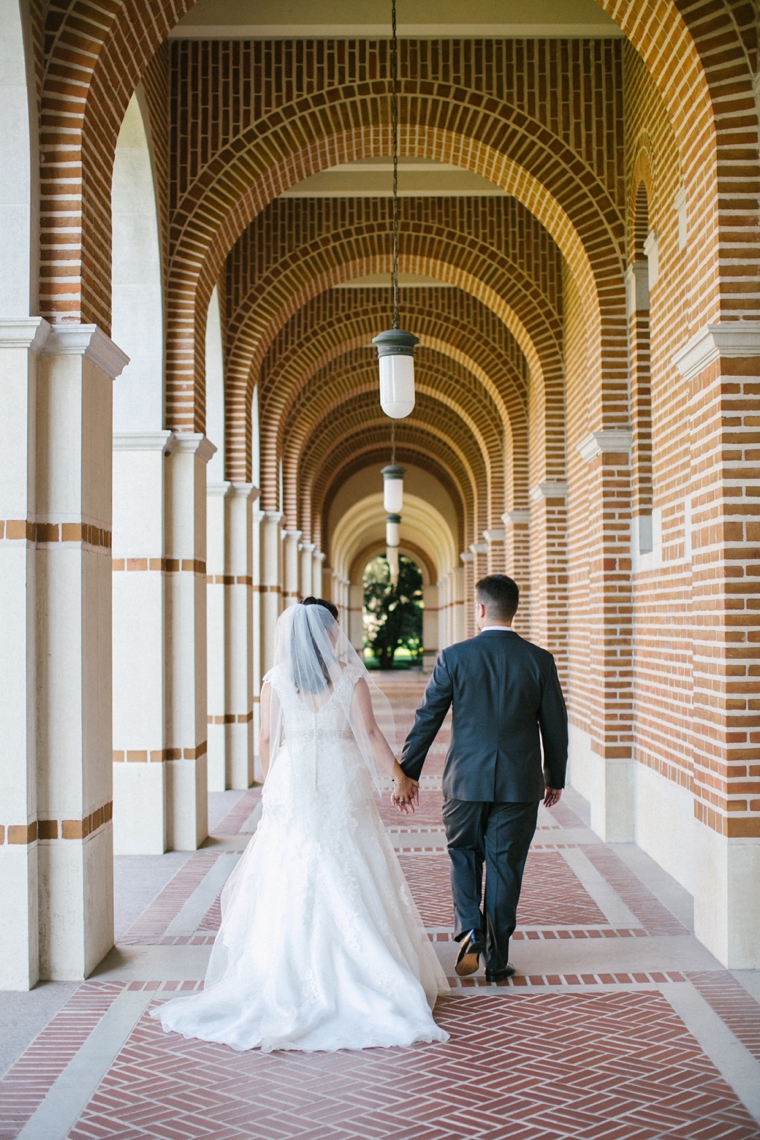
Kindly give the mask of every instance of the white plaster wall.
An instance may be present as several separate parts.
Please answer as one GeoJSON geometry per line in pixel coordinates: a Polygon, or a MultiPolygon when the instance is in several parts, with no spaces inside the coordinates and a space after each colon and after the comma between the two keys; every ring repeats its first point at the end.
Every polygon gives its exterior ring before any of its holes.
{"type": "Polygon", "coordinates": [[[0,234],[0,316],[29,316],[37,311],[38,255],[38,147],[35,78],[29,24],[29,5],[18,0],[0,0],[0,122],[0,234]]]}
{"type": "Polygon", "coordinates": [[[159,430],[163,428],[163,313],[159,230],[147,119],[142,106],[142,93],[139,88],[131,100],[120,131],[115,154],[112,189],[113,258],[112,263],[113,312],[111,337],[130,356],[130,363],[116,383],[114,393],[114,431],[159,430]]]}

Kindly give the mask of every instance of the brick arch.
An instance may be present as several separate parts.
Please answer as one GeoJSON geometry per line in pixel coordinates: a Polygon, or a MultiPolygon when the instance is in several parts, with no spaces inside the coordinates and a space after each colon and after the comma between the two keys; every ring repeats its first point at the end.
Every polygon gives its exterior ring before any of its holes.
{"type": "MultiPolygon", "coordinates": [[[[358,401],[354,416],[346,415],[319,438],[312,437],[309,448],[304,451],[300,476],[302,501],[312,502],[312,518],[319,517],[322,500],[336,470],[347,461],[381,449],[387,460],[390,452],[390,433],[388,420],[378,408],[373,397],[365,397],[366,405],[358,401]]],[[[458,488],[458,497],[463,503],[463,525],[466,541],[473,541],[466,536],[478,532],[487,524],[479,525],[480,516],[484,517],[480,493],[485,481],[484,464],[478,463],[475,471],[471,459],[479,460],[479,456],[468,456],[466,449],[467,440],[456,443],[456,426],[450,423],[431,422],[431,409],[441,418],[441,405],[424,407],[421,401],[413,423],[404,423],[397,433],[397,459],[403,449],[412,447],[448,469],[458,488]]]]}
{"type": "MultiPolygon", "coordinates": [[[[389,457],[387,438],[383,443],[362,449],[360,454],[351,454],[340,461],[333,470],[317,509],[312,510],[312,539],[319,545],[328,534],[327,519],[335,495],[342,485],[357,472],[372,468],[376,470],[379,486],[381,477],[380,473],[383,466],[387,465],[389,457]]],[[[416,465],[435,477],[450,497],[455,509],[457,520],[457,532],[454,540],[460,547],[464,546],[466,504],[461,489],[452,476],[448,468],[441,463],[438,457],[420,449],[417,443],[404,438],[397,445],[397,463],[416,465]]]]}
{"type": "MultiPolygon", "coordinates": [[[[481,301],[505,324],[527,359],[533,381],[544,389],[546,445],[558,462],[557,477],[561,477],[564,466],[564,412],[562,330],[559,314],[549,311],[536,282],[530,281],[522,268],[495,253],[484,242],[431,225],[418,232],[407,222],[403,232],[400,263],[402,271],[424,274],[454,284],[481,301]]],[[[364,274],[391,272],[390,227],[384,234],[377,223],[346,240],[315,241],[316,251],[292,260],[287,273],[279,274],[276,266],[253,293],[245,294],[229,332],[227,424],[227,450],[230,478],[243,478],[248,468],[249,438],[249,413],[252,389],[269,345],[294,314],[317,295],[334,285],[364,274]],[[389,248],[383,253],[371,253],[379,236],[389,248]],[[328,257],[334,264],[321,272],[313,271],[328,257]]],[[[406,307],[403,320],[409,323],[406,307]]]]}
{"type": "MultiPolygon", "coordinates": [[[[377,397],[377,377],[375,363],[354,352],[343,358],[338,367],[317,375],[302,407],[295,410],[284,431],[283,468],[285,483],[284,509],[289,526],[308,529],[310,520],[299,516],[298,474],[302,469],[302,456],[311,438],[321,435],[327,427],[339,422],[346,406],[355,407],[357,399],[370,396],[374,410],[377,397]]],[[[484,462],[488,525],[501,525],[500,517],[505,507],[502,435],[495,427],[498,422],[489,401],[477,400],[477,392],[463,393],[462,376],[452,377],[451,372],[441,368],[435,354],[429,354],[433,359],[423,356],[418,364],[416,385],[418,396],[440,403],[453,413],[472,439],[484,462]]],[[[266,480],[262,479],[262,499],[265,506],[276,490],[268,470],[266,480]]],[[[308,503],[303,503],[301,513],[308,510],[308,503]]]]}
{"type": "Polygon", "coordinates": [[[701,236],[701,250],[691,252],[691,276],[698,285],[690,295],[690,323],[693,328],[708,321],[755,317],[758,313],[757,302],[748,310],[746,295],[732,285],[732,273],[721,273],[722,264],[740,258],[758,266],[758,253],[751,236],[757,221],[757,185],[760,169],[756,143],[758,118],[752,80],[757,67],[758,30],[752,4],[740,7],[729,2],[714,5],[707,16],[701,0],[646,0],[596,0],[622,30],[644,62],[663,100],[674,132],[689,201],[690,227],[701,236]],[[743,214],[747,220],[747,233],[739,238],[734,222],[743,214]],[[722,214],[729,220],[722,226],[722,214]]]}
{"type": "MultiPolygon", "coordinates": [[[[167,330],[169,368],[167,402],[170,422],[176,426],[202,425],[202,405],[195,414],[195,384],[202,401],[203,322],[195,316],[204,312],[229,250],[258,213],[289,186],[334,164],[387,154],[391,143],[385,117],[388,90],[383,82],[381,93],[358,100],[351,89],[338,90],[331,111],[346,121],[361,120],[367,125],[326,134],[323,112],[310,111],[299,117],[294,110],[284,126],[280,112],[257,125],[257,133],[217,157],[215,178],[198,179],[197,190],[182,206],[168,288],[171,315],[167,330]],[[238,197],[240,182],[249,184],[248,191],[238,197]],[[259,166],[276,155],[269,167],[259,166]]],[[[418,92],[434,125],[405,126],[402,114],[418,111],[419,101],[408,95],[401,99],[402,117],[399,141],[401,155],[435,158],[487,176],[535,215],[555,240],[578,282],[591,342],[601,342],[603,321],[611,325],[608,337],[620,339],[624,323],[624,299],[622,291],[623,225],[619,207],[583,161],[563,140],[504,104],[489,111],[462,106],[454,115],[449,98],[428,93],[422,83],[418,92]],[[513,148],[536,172],[509,156],[513,148]],[[475,119],[487,140],[473,136],[475,119]],[[439,125],[453,120],[458,130],[439,125]],[[604,314],[599,294],[605,294],[604,314]],[[533,149],[524,146],[529,136],[533,149]]],[[[603,369],[600,344],[596,363],[603,369]]]]}
{"type": "Polygon", "coordinates": [[[148,64],[173,27],[191,8],[195,0],[125,0],[117,4],[104,4],[91,0],[53,0],[43,9],[33,4],[33,12],[39,13],[36,34],[40,83],[40,247],[40,313],[52,321],[97,323],[106,333],[110,331],[111,266],[110,261],[111,210],[111,183],[117,136],[130,100],[148,64]],[[80,181],[80,193],[71,183],[80,181]]]}

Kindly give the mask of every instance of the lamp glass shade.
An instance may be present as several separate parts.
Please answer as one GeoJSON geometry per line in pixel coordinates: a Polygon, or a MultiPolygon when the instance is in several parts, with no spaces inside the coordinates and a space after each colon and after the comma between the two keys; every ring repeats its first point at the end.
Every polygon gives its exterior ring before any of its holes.
{"type": "Polygon", "coordinates": [[[401,514],[403,507],[404,482],[403,478],[405,471],[401,466],[387,466],[382,472],[384,481],[383,488],[383,505],[387,514],[401,514]]]}
{"type": "Polygon", "coordinates": [[[382,409],[389,418],[399,419],[407,417],[413,410],[415,403],[414,372],[414,356],[395,353],[381,356],[379,360],[380,384],[380,400],[382,409]]]}
{"type": "Polygon", "coordinates": [[[386,520],[386,544],[388,548],[398,547],[400,540],[400,517],[396,514],[389,514],[386,520]]]}

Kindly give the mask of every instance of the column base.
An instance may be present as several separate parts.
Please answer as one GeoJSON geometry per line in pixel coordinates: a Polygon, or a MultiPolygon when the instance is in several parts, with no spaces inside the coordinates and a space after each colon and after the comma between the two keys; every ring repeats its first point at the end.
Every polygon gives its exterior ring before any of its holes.
{"type": "Polygon", "coordinates": [[[3,884],[3,920],[0,926],[0,990],[27,991],[33,988],[39,978],[38,910],[37,906],[38,888],[38,843],[4,844],[0,849],[0,880],[3,884]]]}
{"type": "Polygon", "coordinates": [[[39,843],[40,930],[40,977],[45,980],[62,981],[83,981],[95,968],[113,946],[113,851],[112,828],[109,822],[85,840],[61,839],[39,843]]]}
{"type": "Polygon", "coordinates": [[[591,805],[591,829],[606,842],[630,842],[634,840],[635,829],[634,806],[634,772],[635,762],[631,760],[605,759],[593,751],[590,735],[576,726],[570,724],[569,769],[569,782],[591,805]]]}
{"type": "Polygon", "coordinates": [[[167,760],[165,764],[166,794],[168,823],[167,828],[167,850],[197,850],[208,836],[208,782],[207,755],[201,757],[193,759],[167,760]]]}
{"type": "Polygon", "coordinates": [[[760,969],[760,838],[737,839],[722,836],[695,818],[694,822],[695,848],[695,935],[727,969],[760,969]]]}

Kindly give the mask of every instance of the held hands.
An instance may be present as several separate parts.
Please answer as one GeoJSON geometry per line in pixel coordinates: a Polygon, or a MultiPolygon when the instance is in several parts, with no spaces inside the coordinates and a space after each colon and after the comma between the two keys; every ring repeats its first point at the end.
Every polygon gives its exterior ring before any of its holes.
{"type": "Polygon", "coordinates": [[[391,802],[403,814],[414,813],[415,809],[419,804],[419,786],[418,782],[402,774],[394,776],[394,789],[391,795],[391,802]]]}

